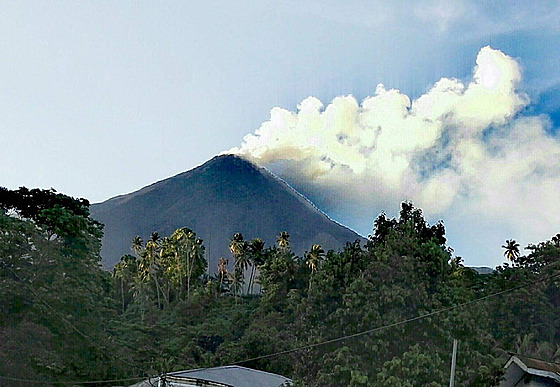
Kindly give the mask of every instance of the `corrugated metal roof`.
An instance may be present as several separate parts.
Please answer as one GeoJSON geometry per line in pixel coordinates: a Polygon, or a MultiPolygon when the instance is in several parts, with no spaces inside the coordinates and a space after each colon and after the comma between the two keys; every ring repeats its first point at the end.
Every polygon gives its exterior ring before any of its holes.
{"type": "Polygon", "coordinates": [[[291,380],[283,376],[240,366],[224,366],[222,367],[207,368],[169,373],[169,377],[178,378],[184,377],[187,378],[193,378],[215,382],[236,387],[278,387],[291,380]]]}
{"type": "Polygon", "coordinates": [[[520,355],[514,353],[506,364],[505,368],[508,369],[512,362],[516,364],[525,372],[534,375],[550,378],[560,383],[560,364],[556,363],[548,362],[543,360],[520,355]]]}
{"type": "Polygon", "coordinates": [[[519,355],[514,355],[518,358],[529,368],[542,370],[558,374],[560,377],[560,364],[555,363],[547,362],[543,360],[533,358],[519,355]]]}
{"type": "MultiPolygon", "coordinates": [[[[181,379],[186,382],[195,380],[201,382],[205,381],[220,385],[235,387],[279,387],[291,382],[289,378],[279,375],[262,371],[239,366],[221,366],[223,367],[205,368],[167,373],[166,378],[175,384],[180,383],[181,379]]],[[[150,385],[146,381],[133,385],[136,387],[149,387],[150,385]]],[[[152,378],[152,384],[157,386],[158,380],[152,378]]]]}

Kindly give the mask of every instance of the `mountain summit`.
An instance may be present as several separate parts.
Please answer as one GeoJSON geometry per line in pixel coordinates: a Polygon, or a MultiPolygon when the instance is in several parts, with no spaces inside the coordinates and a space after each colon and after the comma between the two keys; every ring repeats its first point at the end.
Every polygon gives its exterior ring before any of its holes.
{"type": "Polygon", "coordinates": [[[115,197],[91,206],[91,216],[105,225],[102,248],[103,266],[110,269],[119,261],[121,256],[130,253],[133,236],[139,235],[146,239],[155,230],[162,236],[169,235],[177,228],[188,227],[204,240],[210,269],[214,272],[220,257],[230,258],[229,243],[234,233],[239,232],[248,240],[259,237],[269,246],[273,244],[281,231],[287,231],[290,236],[291,246],[294,252],[301,255],[314,244],[321,244],[325,250],[331,249],[338,250],[348,242],[363,238],[351,230],[331,220],[308,200],[284,182],[263,168],[235,155],[220,155],[194,169],[150,185],[132,193],[115,197]]]}

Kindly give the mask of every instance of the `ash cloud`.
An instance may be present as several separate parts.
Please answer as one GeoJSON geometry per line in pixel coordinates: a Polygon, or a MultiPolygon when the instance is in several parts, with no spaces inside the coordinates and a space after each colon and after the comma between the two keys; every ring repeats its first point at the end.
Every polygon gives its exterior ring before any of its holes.
{"type": "MultiPolygon", "coordinates": [[[[525,236],[530,242],[546,239],[560,230],[556,229],[560,215],[560,139],[550,133],[550,120],[545,116],[524,116],[519,112],[530,103],[528,97],[518,89],[522,78],[520,66],[515,60],[500,51],[485,46],[478,53],[471,80],[463,81],[452,78],[442,78],[427,92],[414,100],[397,90],[378,85],[373,96],[367,97],[360,104],[352,95],[337,97],[326,106],[314,96],[304,99],[294,112],[278,107],[273,108],[269,119],[253,133],[246,135],[241,146],[230,150],[267,167],[322,206],[329,213],[344,213],[357,219],[368,209],[396,209],[402,200],[411,199],[431,217],[443,217],[447,214],[468,214],[469,218],[506,221],[510,232],[525,236]]],[[[356,224],[349,224],[366,235],[369,231],[356,224]]]]}

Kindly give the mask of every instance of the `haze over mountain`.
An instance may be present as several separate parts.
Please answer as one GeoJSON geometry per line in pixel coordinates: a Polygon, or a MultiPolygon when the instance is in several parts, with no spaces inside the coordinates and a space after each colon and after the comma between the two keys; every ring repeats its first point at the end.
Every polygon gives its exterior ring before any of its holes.
{"type": "Polygon", "coordinates": [[[209,261],[210,270],[214,271],[220,257],[230,258],[229,243],[234,233],[241,232],[246,240],[259,237],[269,246],[274,243],[281,230],[289,232],[292,249],[297,254],[302,254],[317,242],[326,250],[331,249],[338,250],[347,242],[363,238],[351,230],[331,220],[309,201],[284,182],[266,170],[240,157],[232,155],[220,155],[196,168],[150,185],[132,193],[115,197],[91,206],[92,217],[105,224],[102,252],[102,265],[110,269],[118,262],[121,256],[130,252],[131,239],[136,235],[146,238],[155,230],[162,236],[170,235],[178,227],[189,227],[203,239],[209,261]]]}

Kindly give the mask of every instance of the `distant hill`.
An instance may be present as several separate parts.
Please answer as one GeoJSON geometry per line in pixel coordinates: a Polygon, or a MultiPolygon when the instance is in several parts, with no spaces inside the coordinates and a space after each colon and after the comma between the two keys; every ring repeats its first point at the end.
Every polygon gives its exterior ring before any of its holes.
{"type": "Polygon", "coordinates": [[[235,232],[241,232],[246,240],[259,237],[269,246],[273,244],[281,231],[288,231],[292,248],[296,254],[301,254],[315,243],[321,244],[325,250],[331,249],[338,250],[348,242],[363,238],[351,230],[331,220],[304,197],[265,169],[235,155],[220,155],[194,169],[150,185],[130,194],[118,196],[91,206],[91,216],[105,225],[102,249],[103,267],[110,269],[119,261],[121,256],[131,252],[130,247],[133,236],[139,235],[146,239],[155,230],[162,236],[170,235],[178,227],[189,227],[203,239],[206,247],[210,270],[215,271],[219,257],[230,258],[229,241],[235,232]]]}
{"type": "Polygon", "coordinates": [[[469,267],[469,268],[474,270],[479,274],[485,275],[488,274],[492,274],[494,271],[495,270],[489,267],[469,267]]]}

